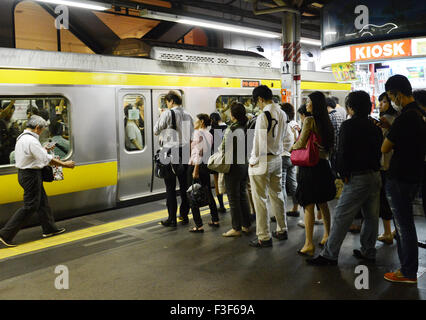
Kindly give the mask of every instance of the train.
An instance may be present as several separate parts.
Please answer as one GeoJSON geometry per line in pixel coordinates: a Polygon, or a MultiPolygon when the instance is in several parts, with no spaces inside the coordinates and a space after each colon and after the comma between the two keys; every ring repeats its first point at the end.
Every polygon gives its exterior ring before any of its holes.
{"type": "MultiPolygon", "coordinates": [[[[153,128],[164,105],[164,97],[171,89],[180,92],[183,98],[183,106],[193,116],[199,113],[213,113],[218,105],[237,99],[249,99],[254,86],[261,84],[270,87],[277,98],[281,98],[281,74],[279,69],[271,68],[269,59],[244,52],[222,53],[161,47],[152,47],[150,56],[144,58],[0,48],[0,98],[4,111],[9,103],[14,100],[13,114],[9,117],[7,125],[16,131],[27,120],[29,105],[46,110],[48,118],[57,117],[62,124],[66,135],[61,131],[59,139],[66,139],[69,147],[63,159],[76,161],[75,170],[64,169],[64,180],[44,184],[54,216],[59,220],[163,197],[165,193],[164,182],[154,176],[153,155],[159,147],[158,139],[153,133],[153,128]],[[138,100],[140,106],[138,110],[143,123],[143,150],[127,150],[125,140],[126,133],[124,107],[129,104],[135,105],[138,100]]],[[[23,189],[19,186],[16,167],[12,163],[0,163],[0,226],[4,225],[11,216],[23,203],[23,189]]],[[[350,84],[336,83],[331,73],[321,72],[302,72],[302,94],[317,90],[342,98],[350,91],[350,84]]],[[[37,222],[36,214],[27,224],[32,225],[37,222]]]]}

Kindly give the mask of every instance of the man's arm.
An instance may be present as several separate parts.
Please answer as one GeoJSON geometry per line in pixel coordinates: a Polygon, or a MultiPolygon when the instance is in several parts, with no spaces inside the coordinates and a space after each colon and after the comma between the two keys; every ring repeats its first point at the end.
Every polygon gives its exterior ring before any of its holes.
{"type": "MultiPolygon", "coordinates": [[[[265,146],[267,143],[267,123],[266,116],[262,113],[263,114],[259,115],[256,121],[254,137],[253,146],[251,156],[249,160],[250,166],[254,166],[254,165],[258,164],[260,156],[261,156],[260,151],[260,145],[262,144],[265,146]]],[[[267,145],[266,147],[267,150],[267,145]]]]}
{"type": "Polygon", "coordinates": [[[162,111],[162,112],[159,119],[155,125],[154,128],[154,135],[158,135],[162,132],[161,131],[167,128],[169,123],[171,120],[171,114],[170,110],[164,110],[166,111],[162,111]]]}

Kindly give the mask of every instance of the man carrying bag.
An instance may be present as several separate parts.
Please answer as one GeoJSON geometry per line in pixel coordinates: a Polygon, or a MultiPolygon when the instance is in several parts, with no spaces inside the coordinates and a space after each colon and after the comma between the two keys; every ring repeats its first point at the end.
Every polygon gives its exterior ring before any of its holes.
{"type": "Polygon", "coordinates": [[[37,211],[43,231],[43,237],[48,237],[65,232],[65,228],[58,228],[55,223],[53,215],[49,206],[47,196],[43,186],[43,179],[42,172],[43,168],[49,165],[60,166],[73,169],[75,165],[74,161],[61,161],[48,154],[47,150],[42,147],[39,140],[39,136],[47,126],[47,122],[42,118],[38,116],[31,116],[27,123],[27,129],[18,137],[15,149],[16,166],[18,169],[18,179],[19,183],[24,190],[24,207],[17,211],[0,231],[0,245],[4,248],[16,246],[11,242],[22,227],[26,224],[33,213],[37,211]]]}

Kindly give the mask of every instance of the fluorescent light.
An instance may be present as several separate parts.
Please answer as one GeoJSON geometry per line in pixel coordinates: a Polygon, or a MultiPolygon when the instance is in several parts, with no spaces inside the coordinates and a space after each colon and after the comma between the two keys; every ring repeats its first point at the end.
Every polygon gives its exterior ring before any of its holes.
{"type": "Polygon", "coordinates": [[[321,41],[319,40],[305,38],[301,38],[301,43],[306,44],[317,46],[321,46],[321,41]]]}
{"type": "Polygon", "coordinates": [[[262,37],[273,38],[280,38],[282,34],[265,31],[248,28],[243,27],[239,27],[218,23],[207,22],[198,20],[188,19],[178,19],[176,22],[180,23],[215,29],[219,30],[232,32],[245,34],[262,37]]]}
{"type": "Polygon", "coordinates": [[[113,7],[110,5],[92,1],[88,1],[68,0],[37,0],[35,1],[49,3],[58,5],[62,5],[75,7],[88,9],[93,10],[100,10],[102,11],[111,9],[113,7]]]}

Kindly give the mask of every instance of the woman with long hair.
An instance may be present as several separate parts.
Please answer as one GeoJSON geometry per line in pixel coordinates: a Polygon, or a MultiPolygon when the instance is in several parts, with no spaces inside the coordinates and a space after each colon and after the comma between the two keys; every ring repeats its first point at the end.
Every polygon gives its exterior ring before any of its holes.
{"type": "MultiPolygon", "coordinates": [[[[213,137],[213,143],[212,154],[216,152],[218,148],[222,141],[224,133],[228,126],[222,122],[222,119],[219,113],[215,112],[210,114],[211,126],[210,133],[213,137]]],[[[216,196],[219,202],[219,206],[218,211],[220,213],[226,213],[226,209],[223,202],[223,195],[219,191],[219,176],[217,172],[213,173],[214,179],[215,188],[216,196]]]]}
{"type": "Polygon", "coordinates": [[[251,224],[250,219],[250,211],[246,188],[248,177],[248,164],[246,146],[246,125],[248,121],[244,105],[238,102],[234,102],[230,107],[231,113],[231,124],[225,132],[223,141],[219,148],[222,148],[225,155],[225,159],[232,159],[232,163],[229,172],[225,174],[225,184],[231,211],[232,229],[223,234],[224,237],[235,237],[241,235],[241,231],[245,232],[249,232],[249,228],[251,224]]]}
{"type": "Polygon", "coordinates": [[[299,140],[293,145],[292,150],[302,149],[306,147],[309,137],[313,133],[319,138],[319,155],[320,159],[317,165],[310,167],[301,167],[300,165],[297,180],[298,185],[296,195],[298,202],[304,209],[305,231],[305,243],[302,249],[297,252],[303,255],[313,256],[315,249],[313,242],[313,230],[315,219],[314,207],[318,204],[323,218],[324,226],[324,233],[321,241],[319,245],[322,247],[327,240],[330,230],[330,214],[327,202],[335,198],[336,189],[328,158],[333,147],[334,137],[334,130],[328,114],[325,97],[323,93],[317,91],[310,94],[306,106],[306,110],[312,115],[305,118],[299,140]]]}

